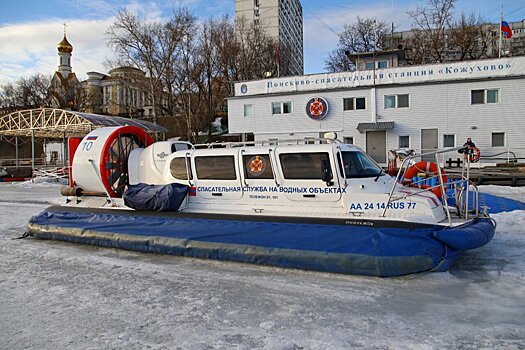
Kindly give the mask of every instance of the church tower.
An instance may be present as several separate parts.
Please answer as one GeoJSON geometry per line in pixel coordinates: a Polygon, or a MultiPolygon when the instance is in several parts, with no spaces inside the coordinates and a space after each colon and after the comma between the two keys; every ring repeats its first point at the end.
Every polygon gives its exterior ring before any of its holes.
{"type": "Polygon", "coordinates": [[[61,74],[62,78],[67,79],[72,72],[71,61],[71,57],[73,49],[72,45],[67,41],[65,30],[64,31],[64,36],[61,42],[57,45],[59,60],[59,64],[57,72],[61,74]]]}
{"type": "Polygon", "coordinates": [[[72,71],[71,62],[71,56],[73,49],[72,45],[67,41],[65,29],[66,25],[64,23],[64,36],[61,42],[57,46],[59,61],[58,69],[53,75],[49,89],[50,94],[53,98],[52,106],[55,108],[68,109],[78,109],[81,101],[78,96],[81,91],[78,79],[72,71]]]}

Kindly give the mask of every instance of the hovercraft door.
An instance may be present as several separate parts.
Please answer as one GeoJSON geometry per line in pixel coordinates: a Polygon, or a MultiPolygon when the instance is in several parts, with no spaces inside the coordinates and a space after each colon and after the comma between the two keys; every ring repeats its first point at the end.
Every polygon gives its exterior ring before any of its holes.
{"type": "Polygon", "coordinates": [[[326,152],[289,152],[282,150],[277,150],[276,154],[280,167],[281,173],[283,177],[281,187],[281,191],[291,200],[298,201],[325,202],[338,201],[341,197],[341,190],[337,174],[334,170],[333,164],[335,164],[332,154],[326,152]],[[326,167],[330,173],[328,177],[330,181],[323,181],[322,169],[326,167]]]}
{"type": "Polygon", "coordinates": [[[240,199],[243,194],[240,178],[237,167],[238,162],[237,155],[237,150],[230,150],[220,149],[220,153],[215,150],[211,150],[209,152],[200,152],[199,155],[194,157],[192,166],[194,167],[197,177],[195,183],[198,198],[209,200],[225,200],[240,199]]]}

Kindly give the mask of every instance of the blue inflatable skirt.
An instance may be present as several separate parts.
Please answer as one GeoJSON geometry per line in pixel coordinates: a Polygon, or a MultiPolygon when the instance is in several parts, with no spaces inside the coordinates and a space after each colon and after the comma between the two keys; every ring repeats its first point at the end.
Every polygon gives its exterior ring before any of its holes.
{"type": "Polygon", "coordinates": [[[396,276],[427,271],[447,271],[464,250],[476,248],[490,242],[496,229],[490,218],[480,218],[454,228],[395,221],[328,219],[180,213],[176,212],[148,212],[112,209],[69,208],[54,206],[31,218],[28,224],[28,233],[39,238],[50,239],[137,251],[230,261],[349,274],[381,276],[396,276]]]}

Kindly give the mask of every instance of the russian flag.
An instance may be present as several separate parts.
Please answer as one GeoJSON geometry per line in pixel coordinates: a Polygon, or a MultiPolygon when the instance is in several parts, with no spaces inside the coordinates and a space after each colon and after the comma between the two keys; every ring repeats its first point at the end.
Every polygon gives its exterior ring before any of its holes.
{"type": "Polygon", "coordinates": [[[97,140],[98,136],[88,136],[87,139],[88,140],[92,141],[97,140]]]}
{"type": "Polygon", "coordinates": [[[197,188],[193,186],[191,186],[188,188],[188,192],[189,196],[197,196],[197,188]]]}
{"type": "Polygon", "coordinates": [[[503,32],[503,36],[508,39],[512,38],[512,30],[508,23],[509,22],[503,21],[501,23],[501,31],[503,32]]]}

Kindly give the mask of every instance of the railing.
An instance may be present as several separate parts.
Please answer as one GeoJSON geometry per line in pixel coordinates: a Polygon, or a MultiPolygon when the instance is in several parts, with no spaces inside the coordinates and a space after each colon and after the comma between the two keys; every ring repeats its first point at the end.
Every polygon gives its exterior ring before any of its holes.
{"type": "Polygon", "coordinates": [[[410,155],[403,159],[402,163],[398,170],[394,184],[390,190],[387,204],[382,214],[384,218],[388,209],[388,204],[395,201],[419,194],[423,192],[428,192],[438,188],[441,190],[443,204],[449,225],[452,225],[452,218],[449,204],[448,189],[452,190],[454,202],[457,209],[458,216],[468,219],[470,210],[470,190],[473,194],[472,203],[474,210],[475,216],[479,216],[478,205],[479,196],[477,187],[469,180],[470,170],[470,161],[469,157],[465,157],[463,164],[464,164],[460,178],[444,183],[443,179],[443,175],[440,164],[441,164],[439,157],[443,156],[447,153],[464,149],[464,147],[457,147],[418,154],[410,155]],[[403,186],[402,181],[403,175],[407,169],[415,163],[414,160],[420,158],[429,156],[434,156],[437,167],[437,175],[436,175],[411,182],[411,186],[416,187],[420,187],[425,184],[425,188],[413,193],[403,193],[402,195],[396,194],[394,197],[396,186],[403,186]],[[436,184],[432,185],[433,181],[436,184]]]}
{"type": "MultiPolygon", "coordinates": [[[[485,149],[481,149],[481,155],[479,161],[475,163],[470,166],[482,168],[488,166],[494,165],[497,163],[508,163],[512,164],[514,163],[525,162],[525,148],[513,147],[515,148],[496,148],[500,150],[485,149]]],[[[450,164],[455,164],[459,168],[461,165],[457,162],[458,157],[461,163],[463,159],[461,154],[454,152],[449,155],[448,157],[444,157],[442,165],[444,166],[448,164],[449,168],[453,166],[450,164]]]]}
{"type": "Polygon", "coordinates": [[[33,176],[36,177],[43,177],[55,179],[68,179],[69,177],[69,168],[67,167],[49,167],[43,168],[42,167],[35,169],[33,172],[33,176]]]}
{"type": "Polygon", "coordinates": [[[330,138],[310,138],[304,139],[287,139],[273,140],[257,141],[235,142],[213,143],[197,144],[193,145],[193,148],[222,148],[245,147],[265,146],[286,145],[299,145],[312,144],[316,143],[318,144],[325,143],[323,144],[334,143],[343,143],[339,140],[330,138]]]}
{"type": "Polygon", "coordinates": [[[33,163],[32,158],[17,158],[19,159],[11,158],[4,159],[0,159],[0,167],[30,167],[34,164],[35,166],[61,167],[68,162],[61,159],[52,160],[48,160],[41,158],[35,158],[33,163]]]}

